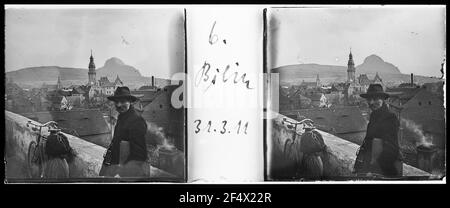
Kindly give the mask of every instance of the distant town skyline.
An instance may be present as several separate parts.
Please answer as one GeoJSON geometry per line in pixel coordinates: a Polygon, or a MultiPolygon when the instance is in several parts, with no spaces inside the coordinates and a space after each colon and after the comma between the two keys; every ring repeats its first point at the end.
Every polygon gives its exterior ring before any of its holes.
{"type": "Polygon", "coordinates": [[[88,69],[89,58],[92,49],[95,63],[97,69],[103,66],[105,61],[113,57],[119,58],[126,64],[134,67],[139,70],[142,75],[147,77],[154,76],[164,78],[170,78],[175,73],[184,71],[184,13],[182,8],[120,9],[79,8],[49,8],[45,7],[33,8],[13,8],[5,9],[5,72],[14,71],[22,68],[42,66],[55,66],[88,69]]]}
{"type": "Polygon", "coordinates": [[[377,55],[387,62],[394,64],[404,74],[414,73],[419,75],[441,77],[441,66],[446,56],[445,6],[373,6],[369,7],[359,6],[328,7],[324,6],[320,8],[271,8],[268,17],[269,67],[274,68],[286,65],[314,63],[318,64],[346,66],[350,49],[356,66],[362,64],[365,58],[373,54],[377,55]]]}

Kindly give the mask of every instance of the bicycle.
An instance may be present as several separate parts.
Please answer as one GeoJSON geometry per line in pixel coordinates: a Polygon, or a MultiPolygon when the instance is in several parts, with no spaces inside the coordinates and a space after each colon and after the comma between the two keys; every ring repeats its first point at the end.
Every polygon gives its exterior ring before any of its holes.
{"type": "Polygon", "coordinates": [[[313,120],[306,118],[299,121],[292,122],[288,120],[285,118],[283,118],[281,122],[284,125],[286,123],[287,128],[293,130],[293,134],[291,139],[287,139],[284,144],[284,148],[283,149],[285,153],[287,151],[287,147],[294,143],[297,137],[302,135],[297,132],[297,127],[298,125],[302,125],[302,127],[303,131],[315,129],[314,122],[313,120]]]}
{"type": "Polygon", "coordinates": [[[282,123],[284,126],[284,123],[287,123],[287,128],[289,129],[293,129],[294,132],[292,140],[295,141],[296,136],[300,134],[297,133],[297,127],[298,125],[302,125],[302,129],[305,130],[311,130],[316,128],[314,125],[314,121],[310,119],[306,118],[301,120],[301,121],[296,122],[292,122],[288,120],[285,118],[283,118],[282,123]]]}
{"type": "Polygon", "coordinates": [[[294,178],[298,178],[319,179],[323,176],[324,163],[323,163],[325,154],[323,154],[326,149],[326,146],[324,142],[321,134],[317,131],[315,131],[316,128],[313,120],[306,118],[301,119],[303,120],[293,122],[283,118],[282,124],[287,123],[287,129],[293,129],[294,133],[293,134],[292,139],[286,139],[284,146],[284,152],[290,159],[295,161],[294,166],[295,174],[294,178]],[[302,125],[302,132],[297,132],[297,125],[302,125]],[[296,141],[297,136],[301,138],[296,141]]]}
{"type": "Polygon", "coordinates": [[[42,125],[32,123],[31,121],[28,121],[26,125],[27,127],[31,127],[32,131],[38,132],[36,141],[31,141],[28,147],[27,158],[27,171],[29,178],[44,178],[44,171],[45,167],[44,166],[47,159],[45,151],[45,142],[47,137],[42,134],[42,128],[48,128],[48,132],[52,135],[58,134],[62,130],[58,128],[58,124],[54,121],[50,121],[42,125]]]}

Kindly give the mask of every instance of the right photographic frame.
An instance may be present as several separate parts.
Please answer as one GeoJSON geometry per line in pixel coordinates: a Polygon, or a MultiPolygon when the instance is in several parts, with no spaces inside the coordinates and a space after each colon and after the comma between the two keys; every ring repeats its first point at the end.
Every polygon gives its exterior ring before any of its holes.
{"type": "Polygon", "coordinates": [[[267,181],[348,181],[352,180],[427,181],[442,180],[446,175],[446,106],[445,102],[446,32],[446,6],[320,6],[269,8],[265,10],[265,73],[269,76],[266,83],[265,152],[266,156],[265,173],[267,181]]]}

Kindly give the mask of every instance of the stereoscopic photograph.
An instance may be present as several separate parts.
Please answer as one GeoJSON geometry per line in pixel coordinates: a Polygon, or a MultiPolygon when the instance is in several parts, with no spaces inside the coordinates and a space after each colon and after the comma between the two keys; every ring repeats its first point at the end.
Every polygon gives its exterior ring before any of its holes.
{"type": "Polygon", "coordinates": [[[175,78],[177,73],[184,73],[185,57],[184,8],[136,8],[110,7],[106,8],[50,6],[6,6],[5,12],[5,182],[89,182],[142,181],[185,182],[185,110],[183,104],[183,80],[175,78]]]}
{"type": "Polygon", "coordinates": [[[268,8],[266,15],[267,40],[266,53],[267,60],[266,71],[270,77],[268,109],[272,114],[267,119],[266,180],[303,181],[368,180],[440,180],[446,175],[446,136],[444,92],[445,82],[446,32],[445,28],[446,11],[444,6],[323,6],[295,8],[268,8]]]}

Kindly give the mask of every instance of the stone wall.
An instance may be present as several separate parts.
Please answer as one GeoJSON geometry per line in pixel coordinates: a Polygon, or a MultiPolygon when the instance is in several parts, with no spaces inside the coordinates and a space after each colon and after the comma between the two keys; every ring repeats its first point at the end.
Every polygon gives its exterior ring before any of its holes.
{"type": "MultiPolygon", "coordinates": [[[[14,171],[6,171],[11,174],[6,176],[8,178],[21,178],[26,176],[26,166],[28,147],[31,141],[35,141],[37,137],[37,133],[31,130],[31,127],[25,126],[30,119],[17,114],[5,111],[5,125],[6,129],[5,142],[5,151],[8,164],[8,158],[12,158],[8,167],[17,169],[14,171]],[[14,162],[15,164],[10,164],[14,162]]],[[[97,177],[103,160],[103,155],[105,148],[83,140],[71,135],[65,134],[68,138],[71,147],[76,151],[77,155],[72,163],[69,164],[70,174],[70,178],[76,178],[97,177]]],[[[32,121],[35,124],[41,124],[36,122],[32,121]]]]}
{"type": "MultiPolygon", "coordinates": [[[[27,178],[27,153],[30,142],[36,140],[37,133],[31,130],[31,127],[27,127],[27,123],[30,119],[8,111],[5,111],[5,154],[6,164],[6,179],[18,179],[22,180],[27,178]]],[[[105,148],[71,135],[65,134],[68,138],[70,144],[77,154],[73,162],[69,163],[70,178],[81,178],[80,182],[84,178],[99,178],[99,173],[103,159],[103,153],[105,152],[105,148]]],[[[150,167],[150,178],[173,178],[174,176],[154,167],[150,167]]],[[[41,124],[37,122],[32,121],[33,124],[41,124]]]]}

